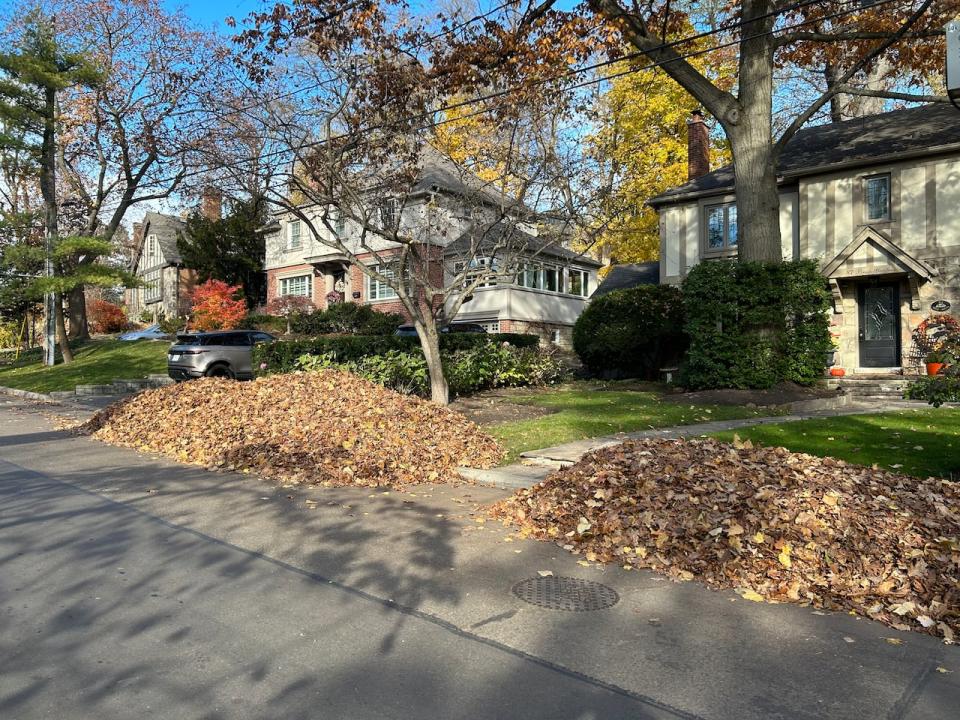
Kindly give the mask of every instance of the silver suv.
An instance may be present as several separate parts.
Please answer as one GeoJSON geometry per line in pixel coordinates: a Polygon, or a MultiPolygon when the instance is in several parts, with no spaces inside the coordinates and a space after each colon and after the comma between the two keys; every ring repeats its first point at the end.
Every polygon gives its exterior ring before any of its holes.
{"type": "Polygon", "coordinates": [[[222,377],[234,379],[249,379],[253,378],[252,359],[252,348],[257,343],[274,341],[275,337],[265,332],[253,330],[235,330],[231,331],[203,332],[177,335],[177,340],[168,351],[168,375],[175,380],[182,380],[201,377],[222,377]]]}

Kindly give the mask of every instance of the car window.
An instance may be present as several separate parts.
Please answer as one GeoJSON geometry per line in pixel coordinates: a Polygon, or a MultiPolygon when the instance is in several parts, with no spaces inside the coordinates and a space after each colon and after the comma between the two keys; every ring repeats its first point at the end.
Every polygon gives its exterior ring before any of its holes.
{"type": "Polygon", "coordinates": [[[270,342],[274,340],[273,336],[266,333],[261,332],[253,333],[253,343],[262,342],[270,342]]]}

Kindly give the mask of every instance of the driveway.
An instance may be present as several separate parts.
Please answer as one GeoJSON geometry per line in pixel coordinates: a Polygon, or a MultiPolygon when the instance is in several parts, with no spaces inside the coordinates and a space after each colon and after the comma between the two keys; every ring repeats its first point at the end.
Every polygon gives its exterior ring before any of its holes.
{"type": "Polygon", "coordinates": [[[48,409],[0,399],[0,718],[123,718],[139,716],[191,718],[951,718],[960,706],[960,651],[925,635],[900,633],[865,620],[792,606],[759,604],[691,583],[675,584],[650,573],[583,565],[555,546],[513,538],[505,528],[484,519],[482,508],[505,492],[472,486],[422,486],[403,493],[357,489],[281,488],[247,475],[209,472],[111,447],[57,429],[48,409]],[[603,583],[616,591],[620,602],[605,611],[567,612],[527,604],[510,593],[513,585],[542,571],[603,583]]]}

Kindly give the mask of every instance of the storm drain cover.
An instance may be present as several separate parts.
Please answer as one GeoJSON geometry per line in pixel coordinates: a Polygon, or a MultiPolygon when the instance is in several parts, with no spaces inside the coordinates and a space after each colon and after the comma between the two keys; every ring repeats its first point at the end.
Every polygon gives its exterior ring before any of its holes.
{"type": "Polygon", "coordinates": [[[599,610],[613,607],[619,600],[619,594],[610,587],[594,582],[576,578],[557,576],[533,577],[513,585],[512,592],[516,597],[526,602],[543,608],[579,612],[599,610]]]}

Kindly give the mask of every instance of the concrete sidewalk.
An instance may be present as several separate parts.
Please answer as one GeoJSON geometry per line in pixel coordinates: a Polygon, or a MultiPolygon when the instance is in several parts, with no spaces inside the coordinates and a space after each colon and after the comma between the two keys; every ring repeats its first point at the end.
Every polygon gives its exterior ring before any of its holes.
{"type": "Polygon", "coordinates": [[[507,492],[476,486],[418,486],[405,493],[354,488],[276,487],[249,475],[206,472],[56,431],[46,416],[8,399],[0,402],[0,455],[7,464],[0,499],[0,597],[3,655],[16,636],[20,663],[26,662],[30,632],[39,631],[44,650],[17,676],[0,671],[0,716],[39,717],[67,698],[89,710],[72,717],[120,717],[150,698],[152,711],[169,718],[187,701],[208,702],[210,717],[315,717],[329,706],[331,717],[502,718],[843,718],[938,719],[953,717],[960,702],[960,651],[925,635],[897,632],[874,622],[792,606],[754,603],[692,583],[675,584],[651,573],[585,563],[554,545],[519,539],[486,517],[484,508],[507,492]],[[543,572],[600,582],[618,592],[619,602],[608,610],[570,613],[528,605],[510,592],[515,584],[543,572]],[[51,583],[72,565],[80,568],[64,587],[51,586],[50,609],[36,617],[14,596],[7,571],[13,562],[36,568],[36,583],[51,583]],[[100,661],[109,661],[110,684],[68,686],[100,661]],[[111,643],[138,643],[145,653],[160,653],[158,673],[133,652],[115,652],[111,643]],[[98,578],[122,571],[136,576],[106,597],[98,578]],[[150,602],[151,592],[170,600],[138,619],[131,604],[150,602]],[[94,596],[110,601],[90,616],[94,596]],[[290,712],[283,698],[297,700],[290,712]],[[35,525],[37,537],[22,534],[35,525]]]}

